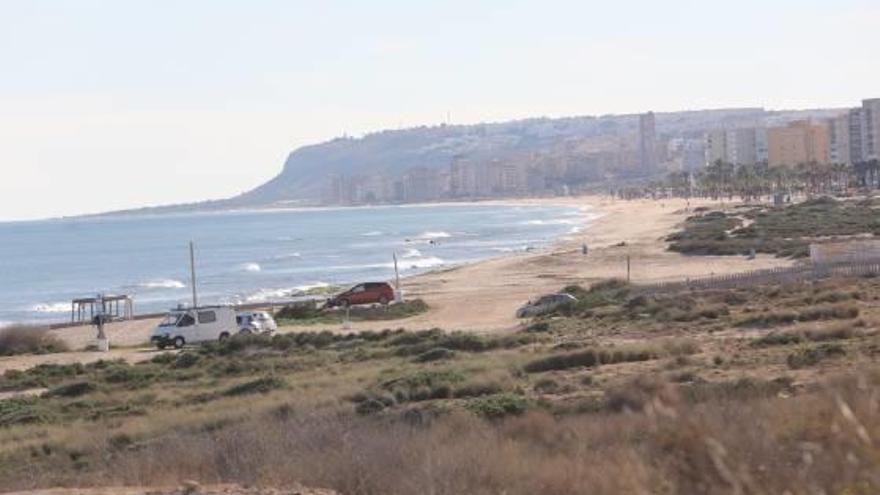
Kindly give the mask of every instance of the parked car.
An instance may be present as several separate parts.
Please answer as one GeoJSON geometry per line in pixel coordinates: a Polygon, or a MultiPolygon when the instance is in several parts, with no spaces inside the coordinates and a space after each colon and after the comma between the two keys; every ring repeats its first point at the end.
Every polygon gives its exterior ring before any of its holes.
{"type": "Polygon", "coordinates": [[[371,282],[357,285],[346,291],[328,300],[325,307],[346,307],[354,305],[380,303],[386,305],[395,299],[395,292],[392,286],[386,282],[371,282]]]}
{"type": "Polygon", "coordinates": [[[271,334],[277,330],[277,325],[273,317],[267,312],[260,311],[256,312],[239,312],[236,316],[236,321],[239,329],[239,333],[248,334],[271,334]]]}
{"type": "Polygon", "coordinates": [[[151,335],[151,342],[160,349],[172,346],[179,349],[188,344],[216,341],[223,341],[238,332],[234,308],[223,306],[208,306],[210,307],[182,308],[172,310],[153,331],[151,335]]]}
{"type": "Polygon", "coordinates": [[[524,318],[540,316],[553,312],[563,306],[577,303],[578,299],[568,293],[558,293],[543,296],[534,301],[529,301],[528,303],[517,310],[516,315],[519,318],[524,318]]]}

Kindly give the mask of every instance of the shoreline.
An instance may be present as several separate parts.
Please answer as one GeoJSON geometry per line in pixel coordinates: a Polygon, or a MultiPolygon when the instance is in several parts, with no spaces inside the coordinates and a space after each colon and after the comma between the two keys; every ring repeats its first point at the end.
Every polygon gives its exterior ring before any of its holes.
{"type": "MultiPolygon", "coordinates": [[[[465,331],[483,333],[511,332],[519,329],[523,322],[514,317],[516,309],[532,297],[554,292],[570,284],[586,285],[607,278],[626,278],[626,257],[632,258],[632,282],[639,283],[680,280],[714,274],[719,275],[758,269],[790,266],[792,261],[759,254],[754,260],[729,256],[687,256],[667,250],[665,237],[691,213],[684,210],[685,200],[616,200],[598,196],[582,196],[565,201],[565,206],[576,206],[591,211],[593,216],[578,224],[587,228],[577,234],[561,236],[539,252],[511,253],[442,270],[408,276],[401,280],[408,298],[422,298],[431,308],[425,313],[404,319],[379,322],[353,322],[348,330],[343,330],[341,323],[282,327],[278,332],[313,331],[355,331],[400,328],[411,330],[439,328],[449,331],[465,331]],[[581,255],[581,243],[588,243],[589,255],[581,255]]],[[[106,328],[114,348],[108,353],[78,351],[42,356],[20,356],[0,359],[0,371],[12,368],[20,369],[47,362],[86,362],[101,359],[124,359],[135,362],[152,358],[156,351],[143,348],[157,319],[113,323],[106,328]]],[[[52,331],[76,350],[83,349],[94,341],[94,331],[89,325],[52,331]]],[[[690,201],[691,208],[717,204],[710,201],[690,201]]]]}
{"type": "MultiPolygon", "coordinates": [[[[288,286],[265,286],[251,293],[238,294],[231,293],[221,297],[216,304],[232,306],[238,310],[248,310],[257,307],[281,306],[295,302],[301,298],[296,295],[309,296],[308,288],[317,284],[305,283],[292,283],[288,286]],[[294,294],[285,296],[280,294],[294,294]]],[[[535,246],[528,246],[528,250],[516,248],[509,252],[501,251],[486,253],[482,256],[470,259],[456,260],[433,267],[408,266],[406,258],[399,258],[402,272],[400,278],[402,282],[415,277],[433,273],[439,273],[458,269],[464,266],[499,258],[547,251],[553,249],[573,233],[569,231],[561,231],[550,239],[543,239],[535,246]]],[[[401,205],[387,205],[388,209],[400,207],[409,208],[456,207],[471,208],[499,206],[504,207],[559,208],[567,210],[565,218],[571,215],[572,228],[582,230],[592,220],[585,210],[590,208],[574,205],[570,202],[539,200],[525,201],[490,201],[447,203],[424,203],[401,205]]],[[[4,321],[0,326],[24,325],[46,327],[51,329],[90,326],[83,323],[70,323],[69,302],[35,302],[33,308],[63,306],[63,311],[34,309],[31,317],[21,319],[4,321]]],[[[358,277],[355,273],[350,280],[319,282],[320,286],[343,288],[364,281],[363,277],[358,277]]],[[[134,320],[162,317],[166,311],[160,308],[147,305],[146,311],[135,315],[134,320]]],[[[385,209],[385,205],[378,206],[317,208],[322,211],[344,208],[352,208],[385,209]]],[[[286,211],[302,211],[307,209],[289,209],[284,210],[264,210],[268,214],[286,211]]],[[[389,276],[383,280],[393,283],[394,276],[389,267],[389,276]]],[[[400,249],[397,256],[406,251],[405,247],[400,249]]],[[[498,237],[498,242],[504,241],[504,237],[498,237]]],[[[454,257],[469,258],[460,254],[454,257]]],[[[242,215],[249,212],[241,210],[242,215]]]]}

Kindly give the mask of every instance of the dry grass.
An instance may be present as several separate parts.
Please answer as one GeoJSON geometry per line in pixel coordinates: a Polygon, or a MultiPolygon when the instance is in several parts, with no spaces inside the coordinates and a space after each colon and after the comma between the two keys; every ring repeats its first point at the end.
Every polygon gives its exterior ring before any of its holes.
{"type": "Polygon", "coordinates": [[[0,356],[7,356],[23,354],[42,354],[60,352],[65,352],[70,350],[67,344],[52,334],[50,334],[48,329],[44,328],[19,325],[0,328],[0,356]]]}
{"type": "Polygon", "coordinates": [[[58,485],[174,485],[185,479],[279,487],[295,481],[353,494],[698,493],[876,494],[880,486],[877,441],[880,430],[880,374],[873,363],[880,354],[879,279],[850,279],[792,288],[759,288],[689,293],[678,300],[646,299],[634,305],[612,299],[587,312],[541,320],[543,331],[487,336],[439,331],[362,333],[344,337],[327,333],[298,334],[277,339],[248,339],[164,356],[135,367],[114,363],[40,369],[0,376],[0,387],[15,391],[38,385],[56,391],[31,400],[50,416],[43,422],[0,427],[0,490],[58,485]],[[859,309],[859,320],[822,319],[768,330],[744,330],[734,325],[746,317],[787,309],[801,313],[820,300],[822,309],[843,303],[859,309]],[[691,321],[656,317],[651,308],[675,307],[686,312],[727,304],[729,311],[691,321]],[[530,363],[550,361],[566,365],[526,374],[530,363]],[[110,405],[138,404],[138,408],[119,412],[110,405]],[[444,348],[436,360],[419,356],[444,348]],[[77,389],[81,380],[97,387],[77,389]],[[860,294],[856,299],[826,294],[860,294]]]}
{"type": "Polygon", "coordinates": [[[174,432],[150,442],[114,448],[109,438],[94,438],[90,449],[106,454],[95,458],[88,472],[29,472],[29,476],[42,482],[84,485],[143,484],[171,484],[193,478],[206,482],[224,481],[273,486],[296,482],[331,488],[350,494],[535,494],[581,494],[586,486],[595,494],[640,493],[876,493],[880,488],[877,439],[880,434],[880,399],[878,375],[870,373],[826,384],[822,392],[785,399],[773,397],[739,400],[735,408],[724,398],[697,405],[685,401],[673,385],[659,384],[647,394],[642,413],[600,414],[554,417],[538,411],[491,424],[469,415],[452,414],[419,425],[405,420],[377,420],[344,415],[273,413],[217,428],[174,432]]]}

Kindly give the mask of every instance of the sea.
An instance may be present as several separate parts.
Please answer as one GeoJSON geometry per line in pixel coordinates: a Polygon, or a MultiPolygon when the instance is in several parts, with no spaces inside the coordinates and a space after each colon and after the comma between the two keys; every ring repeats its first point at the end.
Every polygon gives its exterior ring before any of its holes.
{"type": "Polygon", "coordinates": [[[544,249],[560,237],[576,235],[590,217],[589,211],[562,206],[473,204],[383,206],[346,208],[314,208],[175,214],[90,217],[0,223],[0,324],[64,322],[70,320],[71,299],[102,294],[131,294],[137,314],[159,312],[191,301],[189,242],[194,242],[197,288],[201,305],[280,301],[315,288],[341,286],[367,281],[391,281],[394,277],[394,259],[396,255],[401,276],[448,268],[493,257],[544,249]]]}

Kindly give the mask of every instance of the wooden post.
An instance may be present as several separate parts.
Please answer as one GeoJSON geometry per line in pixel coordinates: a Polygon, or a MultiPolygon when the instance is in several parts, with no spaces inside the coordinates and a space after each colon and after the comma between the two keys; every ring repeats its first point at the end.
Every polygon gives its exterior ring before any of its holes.
{"type": "Polygon", "coordinates": [[[626,263],[627,279],[626,277],[627,283],[630,283],[631,279],[631,258],[629,254],[628,253],[626,259],[626,263]]]}

